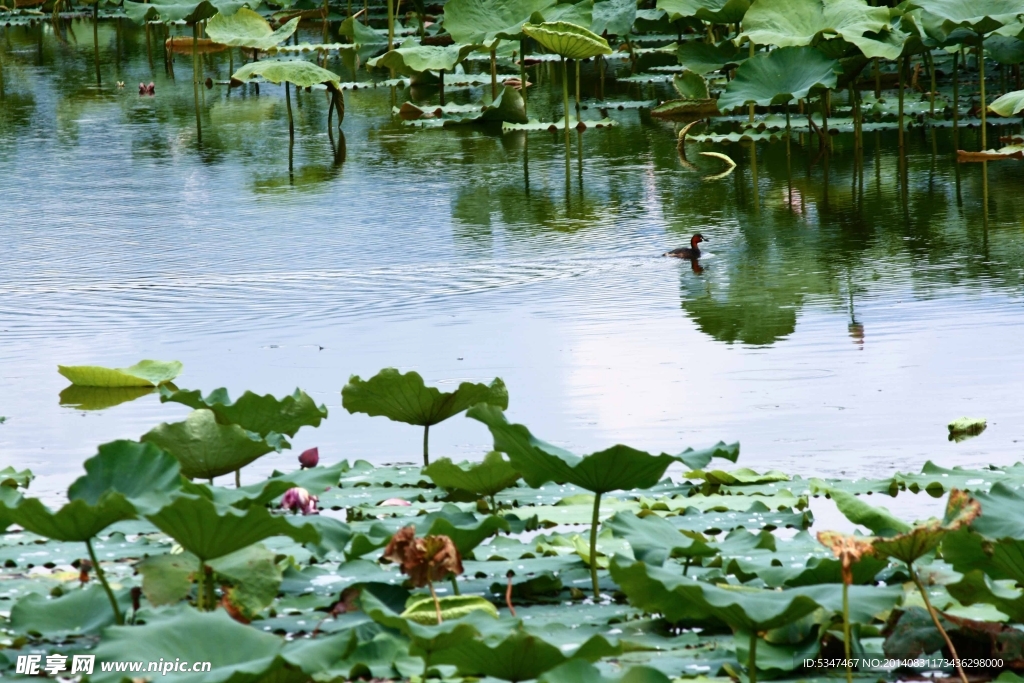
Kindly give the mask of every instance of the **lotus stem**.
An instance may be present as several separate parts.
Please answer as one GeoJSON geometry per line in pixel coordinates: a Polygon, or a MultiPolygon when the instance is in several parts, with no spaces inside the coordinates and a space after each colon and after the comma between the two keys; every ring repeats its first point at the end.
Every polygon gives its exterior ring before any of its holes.
{"type": "Polygon", "coordinates": [[[101,584],[106,594],[112,608],[116,625],[123,625],[124,619],[112,590],[106,578],[106,576],[97,558],[92,545],[92,538],[86,540],[86,544],[89,556],[95,570],[97,578],[101,584]]]}
{"type": "Polygon", "coordinates": [[[820,96],[821,111],[823,120],[822,129],[825,137],[823,138],[826,144],[830,144],[831,141],[829,136],[828,123],[828,108],[826,99],[827,95],[827,91],[824,91],[820,96]]]}
{"type": "Polygon", "coordinates": [[[599,519],[601,493],[596,493],[594,503],[592,518],[592,523],[590,537],[590,569],[592,581],[593,593],[595,602],[599,599],[600,593],[598,578],[597,563],[597,542],[599,519]]]}
{"type": "Polygon", "coordinates": [[[369,13],[368,0],[364,0],[364,6],[363,15],[364,25],[368,25],[369,21],[368,17],[369,13]]]}
{"type": "Polygon", "coordinates": [[[526,53],[526,38],[524,37],[520,39],[520,82],[521,84],[520,91],[523,101],[525,113],[527,107],[527,77],[525,61],[526,53]]]}
{"type": "Polygon", "coordinates": [[[959,92],[959,58],[962,52],[962,48],[953,54],[953,121],[954,143],[958,148],[958,126],[959,92]]]}
{"type": "Polygon", "coordinates": [[[459,596],[461,595],[456,576],[452,573],[449,578],[452,586],[454,595],[459,596]]]}
{"type": "Polygon", "coordinates": [[[507,605],[509,609],[512,616],[516,618],[516,612],[512,603],[512,592],[513,588],[512,577],[512,573],[510,572],[507,577],[507,586],[505,594],[506,605],[507,605]]]}
{"type": "Polygon", "coordinates": [[[492,101],[497,98],[497,83],[496,60],[496,52],[497,42],[496,40],[490,51],[490,71],[491,79],[492,101]]]}
{"type": "Polygon", "coordinates": [[[580,60],[575,60],[575,104],[577,120],[581,121],[580,85],[580,60]]]}
{"type": "Polygon", "coordinates": [[[439,73],[439,82],[440,98],[440,106],[445,106],[445,91],[444,78],[445,70],[440,68],[439,73]]]}
{"type": "Polygon", "coordinates": [[[904,92],[905,72],[907,57],[897,60],[898,76],[898,144],[901,151],[904,146],[904,92]]]}
{"type": "Polygon", "coordinates": [[[323,19],[322,38],[322,42],[326,44],[328,40],[328,26],[329,4],[329,0],[324,0],[323,5],[323,19]]]}
{"type": "Polygon", "coordinates": [[[936,80],[934,65],[934,60],[930,51],[926,53],[926,60],[928,65],[930,78],[930,117],[934,119],[935,111],[935,102],[936,80]]]}
{"type": "Polygon", "coordinates": [[[688,574],[688,570],[691,564],[692,560],[692,556],[687,556],[684,563],[683,576],[685,576],[688,574]]]}
{"type": "Polygon", "coordinates": [[[98,1],[93,3],[93,28],[94,50],[94,60],[97,86],[101,85],[101,78],[99,52],[98,35],[98,1]]]}
{"type": "Polygon", "coordinates": [[[435,609],[437,621],[438,625],[439,624],[443,623],[441,608],[439,600],[432,583],[428,581],[428,587],[434,602],[435,609]]]}
{"type": "Polygon", "coordinates": [[[879,65],[877,56],[872,59],[874,68],[875,84],[875,95],[876,99],[880,98],[881,92],[881,77],[879,65]]]}
{"type": "Polygon", "coordinates": [[[757,672],[756,657],[756,653],[758,638],[756,630],[752,630],[749,642],[748,665],[748,677],[749,683],[756,683],[757,672]]]}
{"type": "Polygon", "coordinates": [[[196,606],[197,610],[202,611],[205,609],[205,580],[204,563],[200,560],[200,565],[196,581],[197,581],[196,606]]]}
{"type": "Polygon", "coordinates": [[[978,59],[977,57],[979,72],[980,94],[981,122],[981,151],[987,150],[987,133],[986,129],[987,121],[987,106],[985,85],[984,46],[984,35],[979,32],[978,39],[978,59]]]}
{"type": "Polygon", "coordinates": [[[241,468],[235,470],[235,482],[236,488],[241,488],[240,477],[241,468]]]}
{"type": "Polygon", "coordinates": [[[567,149],[569,145],[569,117],[568,80],[566,59],[562,57],[561,59],[562,67],[562,85],[564,110],[565,128],[565,142],[567,149]]]}
{"type": "Polygon", "coordinates": [[[287,80],[285,83],[286,87],[286,103],[288,115],[289,133],[290,140],[294,140],[294,126],[290,94],[290,84],[287,80]]]}
{"type": "MultiPolygon", "coordinates": [[[[755,104],[751,103],[748,108],[749,120],[750,124],[754,122],[755,112],[755,104]]],[[[749,57],[753,59],[755,52],[755,43],[751,40],[749,43],[749,57]]]]}
{"type": "Polygon", "coordinates": [[[388,42],[387,44],[389,52],[393,49],[394,33],[394,0],[387,0],[388,37],[388,42]]]}
{"type": "Polygon", "coordinates": [[[214,589],[215,590],[213,581],[212,570],[209,566],[203,565],[203,570],[206,575],[205,580],[205,586],[207,594],[206,601],[206,607],[208,611],[214,611],[216,604],[214,589]]]}
{"type": "Polygon", "coordinates": [[[847,683],[852,683],[853,676],[851,662],[851,631],[849,619],[848,585],[844,580],[842,597],[843,603],[843,621],[844,643],[844,652],[846,663],[847,683]]]}
{"type": "Polygon", "coordinates": [[[197,45],[199,28],[198,23],[193,23],[192,27],[193,33],[192,47],[193,77],[194,106],[196,119],[197,141],[200,145],[202,142],[202,133],[199,102],[199,65],[197,45]]]}
{"type": "Polygon", "coordinates": [[[424,467],[429,466],[429,453],[428,449],[429,429],[429,425],[424,425],[423,446],[423,451],[424,467]]]}
{"type": "Polygon", "coordinates": [[[954,661],[957,671],[962,683],[968,683],[968,679],[959,662],[959,657],[955,648],[948,634],[941,624],[936,611],[932,605],[928,596],[927,591],[916,572],[912,563],[908,562],[907,565],[912,580],[915,584],[921,594],[926,608],[935,626],[940,633],[949,649],[951,657],[954,661]]]}

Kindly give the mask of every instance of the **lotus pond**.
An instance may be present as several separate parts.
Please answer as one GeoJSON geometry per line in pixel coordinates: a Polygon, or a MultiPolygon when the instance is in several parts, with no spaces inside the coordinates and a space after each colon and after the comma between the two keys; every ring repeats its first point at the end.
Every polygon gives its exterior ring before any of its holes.
{"type": "MultiPolygon", "coordinates": [[[[967,4],[932,0],[884,8],[855,0],[642,1],[451,0],[447,3],[7,2],[0,4],[0,200],[6,255],[0,278],[0,453],[0,676],[17,676],[18,656],[94,654],[98,661],[209,660],[212,671],[171,677],[201,681],[399,679],[588,681],[903,679],[934,675],[1013,681],[1024,664],[1021,465],[1021,212],[1023,5],[1007,0],[967,4]],[[699,262],[660,257],[699,232],[709,240],[699,262]]],[[[97,668],[90,680],[124,678],[97,668]]]]}

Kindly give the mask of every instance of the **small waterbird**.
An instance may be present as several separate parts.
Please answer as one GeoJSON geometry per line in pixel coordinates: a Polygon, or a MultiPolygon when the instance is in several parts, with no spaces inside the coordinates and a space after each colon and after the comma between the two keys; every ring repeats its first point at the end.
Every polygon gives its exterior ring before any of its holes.
{"type": "Polygon", "coordinates": [[[690,247],[681,247],[665,253],[662,255],[673,257],[694,260],[700,258],[701,252],[698,246],[699,242],[708,242],[700,233],[696,233],[691,238],[690,243],[690,247]]]}

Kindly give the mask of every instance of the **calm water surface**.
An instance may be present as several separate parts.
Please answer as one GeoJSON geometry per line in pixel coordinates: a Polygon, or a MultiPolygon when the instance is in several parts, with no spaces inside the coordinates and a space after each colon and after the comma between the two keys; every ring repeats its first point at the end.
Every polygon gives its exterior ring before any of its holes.
{"type": "MultiPolygon", "coordinates": [[[[676,154],[673,127],[635,110],[609,111],[620,126],[583,133],[581,157],[574,137],[568,184],[561,136],[545,132],[506,134],[489,129],[416,130],[391,117],[391,103],[436,98],[436,92],[379,87],[347,92],[343,140],[328,140],[323,93],[295,95],[298,134],[290,170],[283,88],[204,90],[204,142],[195,144],[190,61],[179,56],[170,80],[155,38],[151,68],[143,31],[107,21],[100,26],[101,86],[96,88],[91,24],[77,21],[66,45],[46,26],[0,28],[4,94],[0,106],[0,208],[4,253],[0,281],[0,461],[37,472],[36,493],[56,497],[80,471],[80,462],[107,440],[138,437],[158,422],[179,420],[187,409],[149,397],[92,413],[59,405],[58,364],[129,365],[142,358],[179,359],[186,365],[179,387],[284,393],[301,386],[330,408],[330,418],[318,429],[299,432],[292,451],[266,457],[244,472],[247,479],[294,463],[295,452],[317,444],[326,460],[416,461],[420,451],[420,429],[344,412],[339,391],[349,377],[393,365],[443,385],[502,376],[511,391],[510,417],[552,442],[583,453],[618,442],[670,453],[724,439],[743,442],[742,465],[813,475],[876,477],[918,468],[929,458],[946,466],[1013,463],[1024,450],[1024,353],[1023,167],[1016,162],[956,165],[950,130],[912,131],[905,170],[892,133],[868,133],[861,161],[841,135],[830,157],[794,139],[789,163],[784,142],[758,143],[755,170],[749,144],[689,147],[689,169],[676,154]],[[702,269],[659,255],[699,231],[710,240],[702,269]],[[945,423],[964,414],[989,418],[985,434],[960,444],[947,442],[945,423]],[[701,149],[726,152],[740,164],[725,180],[705,180],[722,166],[697,154],[701,149]],[[156,97],[137,96],[138,81],[156,81],[156,97]]],[[[431,431],[433,454],[479,458],[491,445],[488,430],[460,416],[431,431]]],[[[531,114],[549,120],[560,114],[560,87],[545,70],[530,100],[531,114]]],[[[622,100],[668,96],[667,86],[608,82],[607,97],[622,100]]],[[[328,64],[346,80],[370,78],[347,57],[328,64]]],[[[488,89],[451,89],[453,102],[479,101],[488,89]]],[[[209,57],[208,76],[227,78],[227,56],[209,57]]],[[[583,99],[593,99],[598,84],[585,69],[583,99]]],[[[964,131],[960,146],[977,149],[974,131],[964,131]]]]}

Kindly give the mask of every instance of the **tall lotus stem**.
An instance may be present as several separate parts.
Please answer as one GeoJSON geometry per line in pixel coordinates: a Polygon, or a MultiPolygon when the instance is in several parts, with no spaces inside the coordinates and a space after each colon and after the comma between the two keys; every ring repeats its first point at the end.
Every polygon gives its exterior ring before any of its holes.
{"type": "Polygon", "coordinates": [[[450,582],[452,586],[454,595],[456,596],[460,596],[461,592],[459,588],[456,576],[452,573],[449,577],[450,582]]]}
{"type": "Polygon", "coordinates": [[[492,101],[497,98],[497,83],[496,60],[496,52],[497,42],[496,40],[490,51],[490,71],[491,79],[492,101]]]}
{"type": "Polygon", "coordinates": [[[202,140],[202,133],[199,102],[199,63],[197,46],[199,27],[198,22],[192,24],[193,36],[192,44],[193,78],[194,106],[196,119],[197,137],[197,142],[201,144],[202,140]]]}
{"type": "Polygon", "coordinates": [[[429,425],[424,425],[423,446],[423,453],[424,465],[425,467],[429,465],[429,453],[428,449],[429,429],[429,425]]]}
{"type": "MultiPolygon", "coordinates": [[[[751,103],[748,108],[749,120],[750,124],[754,122],[755,112],[755,104],[751,103]]],[[[753,59],[755,52],[755,43],[751,40],[749,43],[749,57],[753,59]]]]}
{"type": "Polygon", "coordinates": [[[962,48],[953,54],[953,123],[954,143],[958,148],[958,126],[959,92],[959,58],[962,52],[962,48]]]}
{"type": "Polygon", "coordinates": [[[205,609],[205,585],[204,577],[205,579],[204,563],[200,560],[200,566],[197,577],[197,582],[196,605],[197,610],[202,611],[205,609]]]}
{"type": "Polygon", "coordinates": [[[440,68],[439,73],[439,88],[440,106],[444,107],[446,102],[445,97],[445,89],[444,80],[445,70],[440,68]]]}
{"type": "Polygon", "coordinates": [[[935,100],[936,80],[934,62],[931,52],[930,51],[925,53],[929,69],[930,79],[930,117],[934,118],[935,112],[935,100]]]}
{"type": "Polygon", "coordinates": [[[387,47],[390,52],[393,49],[394,33],[394,0],[387,0],[388,39],[387,47]]]}
{"type": "Polygon", "coordinates": [[[828,126],[828,120],[827,93],[827,89],[821,93],[820,98],[821,110],[823,121],[822,129],[825,136],[824,141],[830,144],[830,140],[828,126]]]}
{"type": "Polygon", "coordinates": [[[101,83],[101,78],[99,52],[98,35],[98,0],[93,3],[93,28],[94,50],[94,59],[96,75],[96,80],[98,87],[101,83]]]}
{"type": "Polygon", "coordinates": [[[86,544],[89,556],[95,570],[97,578],[100,582],[107,596],[114,613],[115,621],[116,625],[123,625],[124,619],[112,590],[106,578],[106,576],[97,558],[92,545],[92,539],[87,539],[86,544]]]}
{"type": "Polygon", "coordinates": [[[905,70],[907,66],[908,57],[904,57],[897,62],[898,74],[898,144],[901,151],[904,146],[904,94],[905,70]]]}
{"type": "Polygon", "coordinates": [[[929,599],[927,591],[916,572],[911,562],[907,564],[911,579],[915,584],[922,596],[926,608],[935,626],[940,633],[949,649],[951,657],[956,665],[957,671],[962,683],[968,683],[968,679],[959,662],[959,657],[955,648],[948,634],[941,624],[936,612],[929,599]]]}
{"type": "Polygon", "coordinates": [[[562,66],[562,85],[565,126],[565,143],[568,150],[569,143],[569,113],[568,84],[568,79],[566,59],[562,56],[561,60],[562,66]]]}
{"type": "Polygon", "coordinates": [[[294,127],[290,93],[290,83],[286,81],[285,83],[286,87],[286,103],[288,115],[289,133],[290,140],[294,140],[294,127]]]}
{"type": "Polygon", "coordinates": [[[435,609],[437,621],[438,625],[439,624],[443,623],[441,608],[439,600],[434,588],[432,582],[428,582],[428,587],[434,602],[435,609]]]}
{"type": "Polygon", "coordinates": [[[756,683],[757,670],[756,659],[756,653],[758,638],[756,630],[752,630],[749,642],[748,665],[748,677],[749,683],[756,683]]]}
{"type": "Polygon", "coordinates": [[[851,662],[851,630],[849,618],[849,611],[848,592],[849,584],[844,581],[842,591],[843,619],[844,647],[844,652],[846,663],[847,683],[852,683],[853,678],[851,662]]]}
{"type": "Polygon", "coordinates": [[[594,503],[592,518],[592,523],[590,537],[590,569],[592,581],[593,592],[595,603],[599,598],[600,592],[599,587],[597,565],[597,542],[601,494],[596,492],[594,503]]]}
{"type": "Polygon", "coordinates": [[[322,40],[323,43],[327,43],[328,37],[328,23],[329,7],[328,0],[324,0],[323,5],[323,17],[322,40]]]}
{"type": "Polygon", "coordinates": [[[575,60],[575,105],[577,120],[580,121],[581,117],[580,90],[580,60],[575,60]]]}
{"type": "Polygon", "coordinates": [[[526,112],[527,106],[527,77],[525,61],[526,53],[526,38],[524,37],[520,39],[520,92],[523,100],[524,108],[524,112],[526,112]]]}
{"type": "Polygon", "coordinates": [[[876,99],[880,98],[881,92],[881,77],[879,65],[877,56],[872,59],[874,68],[875,84],[875,95],[876,99]]]}
{"type": "Polygon", "coordinates": [[[986,129],[987,113],[986,114],[987,107],[985,83],[984,48],[983,44],[984,38],[983,34],[979,32],[978,39],[978,60],[980,91],[981,119],[981,147],[982,151],[987,150],[987,133],[986,129]]]}

